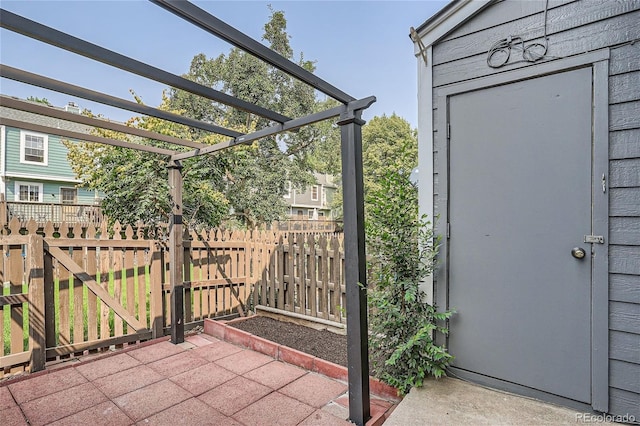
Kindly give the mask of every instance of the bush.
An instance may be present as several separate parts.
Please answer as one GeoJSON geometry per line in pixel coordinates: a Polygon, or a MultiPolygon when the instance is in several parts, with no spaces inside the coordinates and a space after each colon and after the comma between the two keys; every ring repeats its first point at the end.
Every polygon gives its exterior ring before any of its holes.
{"type": "Polygon", "coordinates": [[[418,213],[417,187],[403,173],[389,173],[383,177],[380,189],[368,195],[367,242],[372,282],[368,291],[370,312],[370,333],[371,363],[376,376],[405,394],[414,386],[420,387],[427,376],[442,377],[453,358],[444,347],[436,345],[433,339],[435,333],[447,333],[445,322],[451,316],[451,312],[437,312],[435,307],[425,302],[425,294],[420,288],[420,281],[430,275],[433,270],[438,247],[426,216],[420,217],[418,213]]]}

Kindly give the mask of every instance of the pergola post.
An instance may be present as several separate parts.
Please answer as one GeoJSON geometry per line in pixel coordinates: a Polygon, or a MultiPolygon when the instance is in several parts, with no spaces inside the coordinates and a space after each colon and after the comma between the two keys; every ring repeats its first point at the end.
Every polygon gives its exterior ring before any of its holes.
{"type": "Polygon", "coordinates": [[[171,304],[171,343],[176,344],[184,342],[184,296],[183,273],[182,269],[184,257],[183,246],[182,205],[182,195],[183,179],[181,174],[182,166],[179,161],[172,161],[168,164],[169,178],[169,184],[172,210],[169,225],[170,280],[171,292],[170,302],[171,304]]]}
{"type": "Polygon", "coordinates": [[[370,415],[368,341],[365,240],[362,150],[362,126],[365,122],[361,118],[361,110],[354,111],[348,108],[337,123],[341,128],[342,175],[345,266],[346,305],[347,321],[347,342],[349,401],[349,420],[360,426],[364,426],[370,415]]]}

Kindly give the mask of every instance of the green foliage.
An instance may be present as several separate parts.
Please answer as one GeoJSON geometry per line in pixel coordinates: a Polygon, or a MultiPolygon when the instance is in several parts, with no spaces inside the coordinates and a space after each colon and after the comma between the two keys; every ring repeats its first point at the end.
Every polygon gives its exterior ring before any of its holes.
{"type": "Polygon", "coordinates": [[[445,369],[452,359],[444,347],[436,345],[433,339],[435,333],[447,334],[446,320],[451,316],[452,312],[437,312],[435,307],[424,302],[425,294],[420,288],[420,281],[432,273],[438,248],[426,216],[420,217],[418,213],[417,188],[410,182],[408,173],[388,171],[380,177],[368,196],[370,202],[367,223],[367,250],[371,260],[370,268],[373,272],[373,280],[368,291],[371,312],[370,323],[370,344],[373,370],[380,379],[406,393],[414,386],[419,387],[427,376],[440,377],[445,374],[445,369]]]}
{"type": "MultiPolygon", "coordinates": [[[[250,146],[242,146],[183,161],[184,188],[183,192],[184,218],[191,225],[217,226],[223,221],[232,220],[250,228],[280,218],[287,212],[284,195],[288,180],[295,189],[302,189],[314,183],[312,153],[315,142],[328,127],[319,125],[306,127],[296,132],[263,139],[250,146]]],[[[106,213],[124,224],[139,220],[150,221],[165,220],[169,210],[166,163],[162,156],[108,147],[96,148],[84,143],[70,154],[72,166],[80,178],[90,186],[106,193],[103,204],[106,213]]],[[[320,107],[313,88],[268,65],[235,47],[227,53],[211,59],[201,53],[194,57],[184,77],[203,85],[291,117],[299,117],[317,111],[320,107]]],[[[202,121],[248,133],[272,124],[268,120],[174,88],[166,96],[160,108],[202,121]]],[[[138,117],[130,120],[130,125],[186,139],[212,144],[229,139],[149,117],[138,117]]],[[[269,46],[292,61],[295,55],[289,43],[284,12],[272,10],[263,37],[269,46]]],[[[111,132],[97,132],[102,136],[166,147],[158,141],[144,141],[111,132]]],[[[297,63],[312,73],[315,68],[314,62],[305,60],[301,54],[297,63]]]]}
{"type": "Polygon", "coordinates": [[[27,97],[27,100],[30,101],[44,104],[48,106],[51,106],[51,104],[48,100],[47,98],[42,98],[31,96],[27,97]]]}
{"type": "MultiPolygon", "coordinates": [[[[373,202],[370,195],[374,192],[379,192],[381,179],[388,174],[402,170],[410,172],[417,166],[417,131],[411,128],[409,122],[395,114],[389,116],[384,115],[380,117],[376,116],[363,126],[362,133],[363,165],[363,173],[365,204],[365,213],[367,217],[373,202]]],[[[335,139],[330,139],[325,150],[337,153],[337,167],[340,167],[340,141],[339,133],[335,139]]],[[[342,194],[338,193],[334,200],[332,207],[338,212],[342,212],[342,194]]]]}

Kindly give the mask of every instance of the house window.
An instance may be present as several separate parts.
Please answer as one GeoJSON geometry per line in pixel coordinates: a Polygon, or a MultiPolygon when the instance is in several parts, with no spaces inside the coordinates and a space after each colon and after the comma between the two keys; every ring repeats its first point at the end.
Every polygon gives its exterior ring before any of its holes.
{"type": "Polygon", "coordinates": [[[311,187],[311,200],[313,201],[317,201],[318,199],[318,187],[319,186],[315,185],[311,187]]]}
{"type": "Polygon", "coordinates": [[[43,165],[47,165],[48,159],[48,135],[29,132],[21,131],[20,146],[20,154],[21,152],[20,162],[25,163],[43,165]]]}
{"type": "Polygon", "coordinates": [[[66,204],[76,204],[77,202],[77,189],[75,188],[60,188],[60,195],[61,203],[66,204]]]}
{"type": "Polygon", "coordinates": [[[285,194],[282,196],[285,198],[291,198],[291,196],[292,186],[290,181],[287,181],[285,184],[285,194]]]}
{"type": "Polygon", "coordinates": [[[308,218],[311,219],[312,219],[314,215],[314,211],[313,210],[309,210],[307,211],[308,215],[308,218]]]}
{"type": "Polygon", "coordinates": [[[37,183],[19,182],[15,182],[15,201],[34,202],[43,202],[43,185],[37,183]]]}
{"type": "Polygon", "coordinates": [[[321,198],[322,198],[321,202],[324,207],[327,203],[327,197],[326,190],[323,186],[321,190],[321,198]]]}

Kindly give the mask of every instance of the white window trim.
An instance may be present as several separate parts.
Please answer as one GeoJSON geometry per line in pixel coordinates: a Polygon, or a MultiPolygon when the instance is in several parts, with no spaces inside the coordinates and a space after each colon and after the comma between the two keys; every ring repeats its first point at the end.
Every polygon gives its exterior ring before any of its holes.
{"type": "Polygon", "coordinates": [[[48,166],[48,135],[36,132],[21,130],[20,133],[20,163],[27,164],[43,166],[48,166]],[[43,138],[44,162],[37,162],[25,160],[25,139],[26,135],[31,135],[43,138]]]}
{"type": "Polygon", "coordinates": [[[314,201],[318,201],[319,197],[318,198],[319,193],[319,189],[318,185],[313,185],[311,188],[311,200],[314,201]],[[313,189],[315,188],[316,189],[315,194],[315,198],[313,189]]]}
{"type": "Polygon", "coordinates": [[[42,183],[22,181],[15,181],[14,186],[14,200],[18,202],[23,201],[21,200],[20,199],[20,185],[38,186],[39,197],[39,203],[43,202],[44,195],[43,190],[43,185],[42,183]]]}

